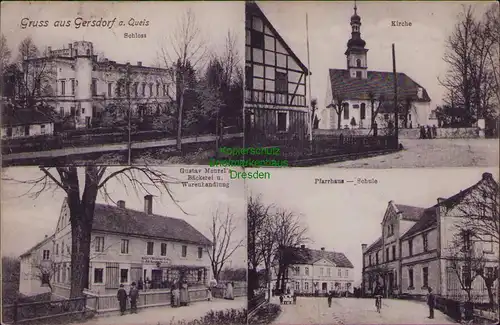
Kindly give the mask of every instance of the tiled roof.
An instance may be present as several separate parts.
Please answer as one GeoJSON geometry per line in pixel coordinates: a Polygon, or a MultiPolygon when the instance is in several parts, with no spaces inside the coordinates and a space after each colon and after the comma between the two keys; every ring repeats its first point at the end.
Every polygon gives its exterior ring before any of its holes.
{"type": "Polygon", "coordinates": [[[278,39],[281,43],[285,49],[296,61],[302,70],[307,74],[310,74],[308,69],[288,45],[282,37],[274,27],[272,23],[271,23],[258,5],[253,1],[246,1],[246,14],[252,14],[261,17],[272,32],[278,39]]]}
{"type": "Polygon", "coordinates": [[[437,205],[430,208],[424,210],[418,222],[413,225],[401,238],[401,239],[405,239],[426,229],[437,224],[437,205]]]}
{"type": "Polygon", "coordinates": [[[2,114],[2,126],[13,126],[28,125],[49,123],[53,122],[53,121],[50,115],[38,110],[34,109],[16,109],[11,111],[11,113],[7,114],[8,113],[2,114]]]}
{"type": "Polygon", "coordinates": [[[54,234],[49,237],[45,238],[41,241],[39,242],[24,253],[21,256],[20,254],[21,259],[22,257],[30,255],[33,251],[39,248],[45,244],[48,241],[53,239],[55,235],[54,234]]]}
{"type": "Polygon", "coordinates": [[[101,204],[96,204],[95,209],[93,226],[93,230],[124,234],[163,238],[175,241],[189,242],[202,245],[212,245],[211,241],[205,237],[205,236],[184,220],[176,218],[162,216],[119,207],[101,204]]]}
{"type": "Polygon", "coordinates": [[[294,247],[289,247],[286,249],[285,258],[292,264],[312,264],[316,262],[321,259],[325,259],[329,260],[339,267],[349,268],[353,268],[353,264],[349,260],[343,253],[338,252],[317,250],[308,248],[294,247]]]}
{"type": "Polygon", "coordinates": [[[379,237],[376,241],[367,247],[366,253],[373,251],[381,247],[383,242],[383,241],[382,237],[379,237]]]}
{"type": "Polygon", "coordinates": [[[412,206],[399,204],[395,204],[396,208],[402,213],[403,220],[414,221],[418,221],[420,218],[425,209],[423,208],[412,206]]]}
{"type": "MultiPolygon", "coordinates": [[[[332,90],[332,94],[339,95],[344,99],[349,100],[370,100],[369,94],[372,93],[377,97],[383,95],[387,103],[380,109],[388,112],[392,111],[390,103],[393,99],[394,95],[394,80],[392,72],[368,71],[367,79],[354,78],[350,76],[348,70],[340,69],[329,69],[332,90]]],[[[430,102],[431,100],[426,90],[404,73],[397,73],[398,89],[398,95],[401,99],[409,97],[415,102],[430,102]],[[418,99],[418,88],[422,88],[422,98],[418,99]]]]}

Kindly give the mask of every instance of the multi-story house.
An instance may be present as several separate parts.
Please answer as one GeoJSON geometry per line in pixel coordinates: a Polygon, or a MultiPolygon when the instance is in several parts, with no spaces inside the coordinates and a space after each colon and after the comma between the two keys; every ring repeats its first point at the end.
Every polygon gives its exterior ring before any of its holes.
{"type": "Polygon", "coordinates": [[[54,50],[49,47],[43,56],[32,58],[27,58],[23,65],[24,74],[29,88],[33,88],[33,82],[42,84],[36,90],[36,95],[55,110],[61,117],[73,118],[75,126],[79,128],[92,126],[94,119],[99,119],[105,109],[120,106],[124,114],[131,112],[132,116],[140,116],[150,113],[159,113],[166,110],[166,105],[175,101],[175,77],[169,69],[143,66],[141,61],[134,65],[129,63],[122,64],[103,58],[99,58],[95,53],[93,43],[86,41],[79,41],[68,44],[67,48],[54,50]]]}
{"type": "MultiPolygon", "coordinates": [[[[490,236],[466,233],[466,218],[477,218],[481,213],[473,216],[466,212],[481,208],[479,203],[477,207],[471,207],[471,202],[481,200],[485,187],[494,188],[498,194],[498,185],[490,173],[484,173],[481,180],[472,186],[446,199],[438,197],[436,205],[428,208],[412,207],[389,202],[381,227],[382,236],[370,245],[362,244],[363,258],[363,280],[362,288],[365,294],[371,294],[377,283],[383,286],[387,295],[402,295],[421,296],[426,294],[429,287],[438,295],[455,299],[463,299],[466,294],[467,278],[471,279],[471,292],[478,299],[488,299],[484,279],[469,268],[481,269],[485,275],[494,274],[498,268],[499,250],[498,243],[490,236]],[[472,255],[464,256],[470,249],[472,255]]],[[[491,292],[496,292],[497,280],[491,292]]],[[[484,214],[483,218],[495,218],[484,214]]],[[[488,209],[489,213],[493,213],[494,209],[488,209]]]]}
{"type": "MultiPolygon", "coordinates": [[[[347,69],[329,69],[325,108],[318,112],[321,118],[320,128],[331,129],[362,128],[371,128],[372,116],[379,128],[387,128],[390,122],[394,123],[394,74],[390,72],[368,70],[366,42],[361,38],[361,18],[358,14],[356,5],[354,5],[354,13],[351,17],[351,38],[347,41],[346,58],[347,69]]],[[[412,79],[403,73],[397,73],[398,95],[400,99],[399,120],[401,127],[414,127],[430,124],[431,111],[430,104],[431,100],[426,90],[412,79]]]]}
{"type": "Polygon", "coordinates": [[[246,64],[245,68],[246,82],[245,96],[246,126],[247,133],[255,137],[276,138],[290,137],[304,139],[307,134],[308,126],[307,78],[310,73],[308,69],[287,44],[255,2],[246,2],[246,64]]]}
{"type": "Polygon", "coordinates": [[[46,235],[45,238],[20,256],[20,274],[19,293],[26,296],[36,295],[51,292],[50,286],[53,267],[52,257],[52,250],[54,238],[54,234],[50,237],[46,235]]]}
{"type": "Polygon", "coordinates": [[[285,275],[286,284],[287,288],[297,293],[317,293],[324,294],[330,291],[344,292],[351,292],[353,288],[354,276],[353,266],[344,253],[331,251],[326,251],[324,247],[319,250],[308,248],[304,245],[300,247],[292,248],[287,249],[287,257],[293,262],[289,267],[285,275]]]}
{"type": "MultiPolygon", "coordinates": [[[[88,289],[93,292],[104,294],[115,291],[121,283],[128,287],[132,282],[149,281],[152,288],[170,288],[171,284],[183,278],[192,286],[208,284],[212,277],[208,250],[212,243],[196,229],[184,220],[153,214],[152,195],[144,198],[144,212],[126,208],[125,201],[119,201],[117,206],[96,204],[92,228],[89,279],[88,289]]],[[[71,276],[70,262],[71,258],[71,234],[68,205],[66,199],[62,206],[51,249],[51,259],[54,264],[53,285],[69,285],[71,276]]]]}

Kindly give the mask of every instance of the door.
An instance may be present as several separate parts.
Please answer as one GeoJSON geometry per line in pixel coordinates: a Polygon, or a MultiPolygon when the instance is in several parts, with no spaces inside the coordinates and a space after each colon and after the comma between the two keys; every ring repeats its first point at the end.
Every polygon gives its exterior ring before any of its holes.
{"type": "Polygon", "coordinates": [[[389,273],[388,276],[388,295],[391,296],[392,296],[393,291],[394,279],[394,275],[393,273],[389,273]]]}
{"type": "Polygon", "coordinates": [[[322,284],[322,289],[323,293],[326,293],[327,291],[327,284],[328,283],[324,282],[322,284]]]}
{"type": "Polygon", "coordinates": [[[160,288],[163,276],[163,273],[161,269],[155,269],[157,270],[152,270],[152,280],[151,278],[153,289],[160,288]]]}

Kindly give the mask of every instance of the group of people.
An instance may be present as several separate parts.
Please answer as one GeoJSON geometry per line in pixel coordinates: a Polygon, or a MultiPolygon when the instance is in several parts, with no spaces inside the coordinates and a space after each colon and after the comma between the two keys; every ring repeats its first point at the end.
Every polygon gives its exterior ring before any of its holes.
{"type": "Polygon", "coordinates": [[[171,288],[171,306],[173,307],[188,306],[189,302],[189,296],[188,285],[187,280],[184,280],[176,284],[173,284],[171,288]]]}
{"type": "Polygon", "coordinates": [[[436,125],[431,126],[433,127],[428,126],[430,125],[424,126],[423,125],[419,127],[420,131],[420,135],[419,138],[422,139],[433,139],[437,137],[437,129],[436,125]]]}
{"type": "Polygon", "coordinates": [[[125,289],[123,284],[120,284],[120,286],[117,293],[117,298],[119,302],[120,309],[121,315],[125,314],[127,304],[127,300],[130,299],[131,313],[137,313],[137,302],[139,295],[139,290],[136,286],[136,282],[132,282],[128,295],[125,289]]]}

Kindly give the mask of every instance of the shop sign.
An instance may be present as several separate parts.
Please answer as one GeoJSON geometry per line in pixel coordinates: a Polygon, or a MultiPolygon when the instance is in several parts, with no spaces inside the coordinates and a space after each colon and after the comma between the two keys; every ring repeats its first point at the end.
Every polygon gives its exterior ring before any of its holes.
{"type": "Polygon", "coordinates": [[[163,265],[163,266],[172,264],[171,263],[171,261],[169,258],[161,257],[154,257],[149,256],[145,257],[142,257],[142,263],[146,264],[150,264],[163,265]]]}

